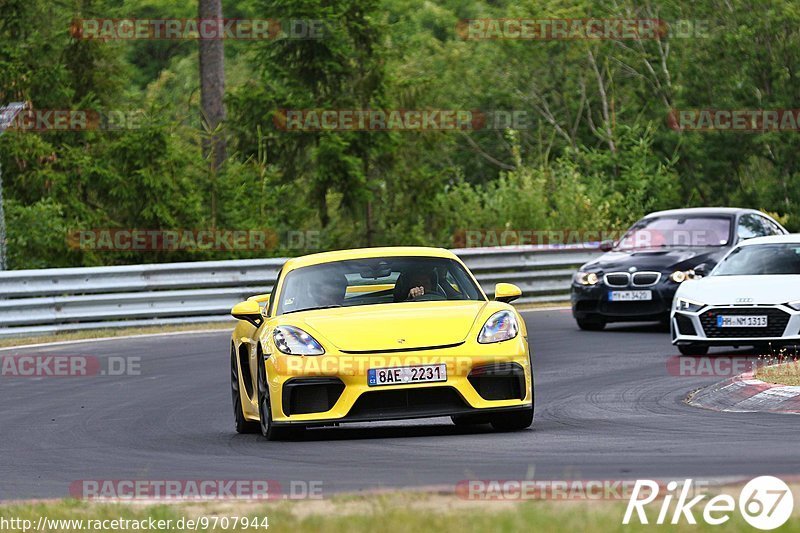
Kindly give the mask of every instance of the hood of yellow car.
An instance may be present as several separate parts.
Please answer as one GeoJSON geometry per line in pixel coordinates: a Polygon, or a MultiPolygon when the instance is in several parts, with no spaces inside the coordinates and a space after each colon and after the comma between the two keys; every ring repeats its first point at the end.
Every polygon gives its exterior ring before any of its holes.
{"type": "Polygon", "coordinates": [[[487,302],[483,301],[428,301],[370,305],[306,312],[302,319],[309,327],[340,350],[357,352],[399,350],[407,350],[457,344],[465,340],[487,302]]]}

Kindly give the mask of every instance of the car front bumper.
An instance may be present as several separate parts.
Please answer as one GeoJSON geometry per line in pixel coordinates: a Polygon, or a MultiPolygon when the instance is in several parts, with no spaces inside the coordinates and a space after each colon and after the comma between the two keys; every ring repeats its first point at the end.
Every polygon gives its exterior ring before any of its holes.
{"type": "Polygon", "coordinates": [[[602,281],[593,286],[586,286],[575,283],[571,285],[571,304],[573,317],[577,319],[588,319],[599,316],[610,322],[639,321],[657,321],[666,320],[669,316],[674,295],[679,285],[663,277],[656,285],[641,287],[608,287],[602,281]],[[612,302],[609,298],[609,292],[618,290],[652,290],[652,300],[646,301],[612,302]]]}
{"type": "Polygon", "coordinates": [[[679,311],[673,310],[671,316],[672,344],[701,344],[725,346],[735,345],[773,342],[791,344],[800,344],[800,312],[783,305],[765,305],[753,306],[731,305],[720,305],[716,306],[707,306],[695,312],[679,311]],[[723,328],[716,325],[716,319],[721,315],[767,316],[767,327],[735,327],[723,328]]]}
{"type": "Polygon", "coordinates": [[[527,341],[519,336],[515,339],[494,344],[480,345],[474,342],[455,347],[442,349],[363,354],[330,353],[320,356],[297,357],[280,354],[269,357],[266,362],[274,424],[297,424],[306,425],[435,417],[475,413],[490,413],[530,409],[533,403],[532,375],[527,341]],[[388,368],[432,364],[446,364],[447,381],[392,385],[368,386],[368,369],[388,368]]]}

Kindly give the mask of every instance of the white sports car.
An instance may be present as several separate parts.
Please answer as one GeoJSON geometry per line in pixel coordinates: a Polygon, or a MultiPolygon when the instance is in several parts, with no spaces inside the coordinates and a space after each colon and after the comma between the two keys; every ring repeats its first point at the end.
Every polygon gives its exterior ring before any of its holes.
{"type": "Polygon", "coordinates": [[[708,352],[709,346],[754,346],[758,349],[788,345],[800,345],[800,233],[751,239],[742,242],[732,249],[709,274],[705,275],[702,265],[695,269],[695,273],[704,277],[682,284],[675,295],[671,315],[672,341],[684,355],[702,355],[708,352]]]}

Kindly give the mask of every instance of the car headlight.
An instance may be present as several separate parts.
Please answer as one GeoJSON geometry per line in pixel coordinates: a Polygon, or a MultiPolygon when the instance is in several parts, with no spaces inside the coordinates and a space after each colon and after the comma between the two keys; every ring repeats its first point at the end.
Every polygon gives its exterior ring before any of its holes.
{"type": "Polygon", "coordinates": [[[273,332],[273,337],[276,348],[283,353],[289,355],[321,355],[325,353],[324,349],[318,341],[302,329],[291,326],[278,326],[273,332]]]}
{"type": "Polygon", "coordinates": [[[500,311],[492,315],[485,323],[478,337],[478,342],[483,344],[494,343],[512,339],[517,336],[519,329],[515,314],[510,311],[500,311]]]}
{"type": "Polygon", "coordinates": [[[597,274],[593,272],[584,272],[580,271],[575,274],[575,282],[581,285],[590,286],[596,285],[599,281],[597,274]]]}
{"type": "Polygon", "coordinates": [[[793,301],[795,302],[790,302],[786,304],[784,304],[796,311],[800,311],[800,301],[793,301]]]}
{"type": "Polygon", "coordinates": [[[694,270],[689,270],[685,271],[676,271],[672,273],[669,277],[673,282],[678,283],[682,283],[682,282],[690,279],[694,279],[695,275],[694,270]]]}
{"type": "Polygon", "coordinates": [[[705,306],[705,304],[684,298],[677,298],[675,307],[677,311],[697,312],[705,306]]]}

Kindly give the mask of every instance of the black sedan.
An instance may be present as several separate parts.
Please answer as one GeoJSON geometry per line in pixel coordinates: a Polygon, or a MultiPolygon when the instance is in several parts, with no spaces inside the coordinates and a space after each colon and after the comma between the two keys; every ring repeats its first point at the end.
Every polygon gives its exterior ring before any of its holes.
{"type": "Polygon", "coordinates": [[[602,330],[608,322],[638,321],[658,321],[668,324],[674,294],[681,283],[709,271],[738,242],[749,238],[789,233],[778,222],[764,213],[751,209],[729,208],[688,208],[651,213],[634,224],[618,242],[605,241],[599,246],[604,255],[583,265],[574,276],[571,291],[572,313],[579,327],[586,330],[602,330]]]}

